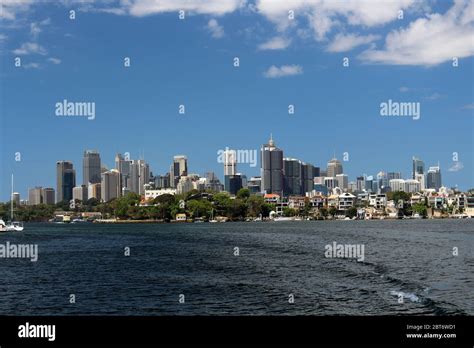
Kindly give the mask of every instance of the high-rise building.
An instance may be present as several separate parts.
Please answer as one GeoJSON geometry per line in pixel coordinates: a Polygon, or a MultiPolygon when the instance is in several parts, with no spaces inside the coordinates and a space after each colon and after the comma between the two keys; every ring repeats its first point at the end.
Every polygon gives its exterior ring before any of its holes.
{"type": "Polygon", "coordinates": [[[251,193],[259,193],[262,191],[261,186],[261,177],[252,177],[248,180],[247,185],[247,187],[251,193]]]}
{"type": "Polygon", "coordinates": [[[275,146],[272,136],[267,144],[262,145],[261,152],[261,188],[262,192],[267,193],[273,193],[281,195],[283,191],[284,186],[283,179],[283,151],[275,146]]]}
{"type": "Polygon", "coordinates": [[[73,188],[73,198],[74,200],[78,200],[84,203],[87,201],[88,193],[88,187],[85,185],[80,185],[82,186],[77,186],[73,188]]]}
{"type": "Polygon", "coordinates": [[[364,176],[360,176],[356,178],[356,190],[359,191],[364,191],[366,189],[365,184],[365,178],[364,176]]]}
{"type": "Polygon", "coordinates": [[[316,167],[309,163],[304,163],[303,161],[302,166],[302,194],[304,194],[308,192],[312,192],[314,188],[314,178],[320,176],[320,168],[316,167]]]}
{"type": "Polygon", "coordinates": [[[365,177],[365,190],[370,193],[375,192],[376,192],[376,188],[374,188],[374,179],[372,175],[365,177]]]}
{"type": "Polygon", "coordinates": [[[295,195],[301,195],[303,190],[302,183],[303,170],[301,161],[297,159],[291,158],[283,158],[284,178],[284,196],[295,195]]]}
{"type": "Polygon", "coordinates": [[[425,174],[424,169],[424,163],[421,159],[414,157],[412,157],[412,179],[416,179],[416,174],[425,174]]]}
{"type": "Polygon", "coordinates": [[[401,191],[403,191],[403,193],[406,189],[405,180],[401,179],[392,179],[390,180],[389,181],[389,185],[391,189],[392,192],[401,191]]]}
{"type": "Polygon", "coordinates": [[[56,204],[55,203],[55,192],[54,188],[43,188],[42,193],[43,204],[52,205],[56,204]]]}
{"type": "Polygon", "coordinates": [[[235,194],[242,186],[241,176],[236,176],[237,169],[237,165],[236,150],[226,150],[223,155],[224,159],[224,187],[226,191],[232,194],[235,194]],[[241,186],[236,190],[235,188],[241,186]]]}
{"type": "Polygon", "coordinates": [[[338,174],[336,175],[337,185],[338,187],[344,190],[347,190],[348,188],[348,175],[344,174],[338,174]]]}
{"type": "Polygon", "coordinates": [[[43,203],[42,194],[42,187],[36,187],[28,190],[28,205],[36,205],[41,204],[43,203]]]}
{"type": "Polygon", "coordinates": [[[56,165],[57,177],[57,191],[56,202],[69,201],[72,199],[72,193],[73,189],[76,185],[76,174],[73,168],[73,163],[69,161],[57,161],[56,165]]]}
{"type": "Polygon", "coordinates": [[[170,172],[170,179],[172,187],[176,187],[177,184],[181,176],[187,176],[188,174],[188,170],[187,157],[183,155],[178,155],[173,157],[173,164],[171,165],[170,172]]]}
{"type": "Polygon", "coordinates": [[[343,173],[343,169],[342,164],[340,161],[335,158],[334,158],[330,160],[327,165],[327,177],[336,177],[336,175],[341,174],[343,173]]]}
{"type": "Polygon", "coordinates": [[[20,204],[20,194],[17,192],[13,192],[12,195],[11,199],[12,199],[14,204],[17,206],[21,205],[20,204]]]}
{"type": "Polygon", "coordinates": [[[237,155],[235,150],[226,150],[223,155],[224,159],[224,176],[231,175],[235,175],[237,172],[237,155]]]}
{"type": "Polygon", "coordinates": [[[422,190],[426,189],[425,182],[425,174],[421,173],[417,173],[416,175],[415,173],[415,180],[417,180],[420,184],[420,190],[422,190]]]}
{"type": "Polygon", "coordinates": [[[99,201],[101,201],[101,184],[99,183],[95,184],[89,184],[88,189],[88,199],[94,198],[99,201]]]}
{"type": "Polygon", "coordinates": [[[178,194],[184,194],[192,190],[193,190],[193,183],[191,177],[187,176],[181,176],[178,183],[176,188],[178,194]]]}
{"type": "Polygon", "coordinates": [[[389,189],[389,182],[388,178],[387,173],[386,173],[382,171],[376,175],[377,181],[378,191],[380,191],[380,193],[384,193],[388,191],[389,189]]]}
{"type": "Polygon", "coordinates": [[[242,178],[240,174],[237,174],[233,175],[226,175],[225,178],[225,190],[231,194],[236,195],[238,191],[242,188],[242,178]]]}
{"type": "Polygon", "coordinates": [[[437,192],[442,185],[441,173],[440,168],[438,163],[438,166],[435,166],[429,167],[426,178],[426,187],[429,189],[435,189],[437,192]]]}
{"type": "Polygon", "coordinates": [[[420,192],[420,182],[416,180],[412,179],[409,179],[405,180],[405,192],[413,193],[420,192]]]}
{"type": "Polygon", "coordinates": [[[149,164],[144,161],[145,160],[138,160],[139,174],[139,188],[138,192],[141,196],[145,194],[145,184],[149,184],[150,178],[150,171],[149,164]]]}
{"type": "Polygon", "coordinates": [[[115,198],[119,198],[121,193],[120,182],[120,175],[117,169],[113,169],[102,174],[101,183],[101,197],[103,202],[107,202],[115,198]]]}
{"type": "Polygon", "coordinates": [[[115,169],[119,171],[120,175],[120,184],[123,191],[123,188],[129,189],[130,187],[131,160],[124,158],[122,154],[116,154],[115,159],[115,169]]]}
{"type": "Polygon", "coordinates": [[[83,158],[83,185],[87,185],[90,183],[100,183],[101,179],[101,162],[100,155],[97,151],[93,150],[85,150],[83,158]]]}
{"type": "Polygon", "coordinates": [[[389,181],[393,179],[401,179],[401,173],[399,172],[388,172],[387,174],[387,178],[389,181]]]}

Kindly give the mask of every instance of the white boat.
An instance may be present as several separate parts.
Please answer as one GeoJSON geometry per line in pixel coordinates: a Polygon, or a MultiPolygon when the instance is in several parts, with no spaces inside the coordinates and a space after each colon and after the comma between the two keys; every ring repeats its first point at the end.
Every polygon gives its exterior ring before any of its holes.
{"type": "Polygon", "coordinates": [[[10,211],[11,213],[11,218],[10,216],[11,221],[7,223],[6,227],[6,231],[15,231],[19,232],[24,230],[24,227],[22,222],[14,221],[14,216],[13,197],[13,175],[12,173],[11,186],[11,199],[10,197],[11,205],[10,211]]]}
{"type": "Polygon", "coordinates": [[[0,219],[0,232],[6,232],[7,230],[6,225],[4,221],[0,219]]]}
{"type": "Polygon", "coordinates": [[[276,217],[272,220],[276,222],[285,221],[292,221],[295,219],[292,217],[286,217],[280,216],[282,217],[276,217]]]}

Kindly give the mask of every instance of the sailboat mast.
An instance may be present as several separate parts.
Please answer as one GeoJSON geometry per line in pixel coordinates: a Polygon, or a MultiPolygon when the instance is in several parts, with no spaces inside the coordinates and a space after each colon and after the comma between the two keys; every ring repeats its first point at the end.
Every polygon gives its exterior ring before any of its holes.
{"type": "Polygon", "coordinates": [[[14,177],[13,179],[13,175],[12,173],[11,180],[11,199],[10,197],[11,203],[11,221],[13,221],[13,183],[14,177]]]}

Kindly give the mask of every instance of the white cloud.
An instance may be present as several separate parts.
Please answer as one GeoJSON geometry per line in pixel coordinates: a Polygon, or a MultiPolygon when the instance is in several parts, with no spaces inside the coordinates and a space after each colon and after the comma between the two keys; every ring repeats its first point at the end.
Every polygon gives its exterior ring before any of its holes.
{"type": "Polygon", "coordinates": [[[191,1],[187,0],[162,0],[158,1],[150,0],[125,0],[121,2],[123,10],[130,15],[140,17],[160,13],[173,12],[177,12],[181,10],[191,13],[216,15],[218,16],[233,12],[244,5],[246,1],[240,0],[195,0],[191,1]]]}
{"type": "Polygon", "coordinates": [[[222,26],[220,25],[216,19],[210,19],[207,25],[207,28],[211,34],[212,37],[215,38],[222,38],[224,35],[224,30],[222,26]]]}
{"type": "Polygon", "coordinates": [[[49,25],[50,23],[50,18],[48,18],[40,22],[34,22],[30,23],[30,34],[33,39],[36,39],[38,36],[42,31],[42,26],[49,25]]]}
{"type": "Polygon", "coordinates": [[[342,52],[349,51],[356,47],[367,44],[371,43],[374,41],[379,39],[381,37],[378,35],[372,35],[360,36],[356,34],[349,34],[345,35],[340,33],[335,36],[333,41],[331,42],[327,48],[327,51],[332,52],[342,52]]]}
{"type": "Polygon", "coordinates": [[[409,87],[403,86],[399,88],[399,91],[403,93],[407,92],[411,90],[409,87]]]}
{"type": "Polygon", "coordinates": [[[452,7],[444,14],[430,14],[425,18],[420,18],[414,21],[405,29],[395,30],[389,33],[385,40],[385,48],[380,50],[370,49],[362,53],[359,58],[369,63],[375,63],[399,65],[416,65],[433,66],[453,59],[453,57],[462,58],[474,55],[474,1],[456,1],[452,7]]]}
{"type": "Polygon", "coordinates": [[[424,99],[433,101],[441,98],[444,97],[443,95],[436,92],[432,94],[424,98],[424,99]]]}
{"type": "Polygon", "coordinates": [[[258,47],[259,50],[278,50],[287,48],[290,44],[292,39],[288,39],[283,37],[278,37],[278,36],[273,38],[268,41],[261,44],[258,47]]]}
{"type": "Polygon", "coordinates": [[[39,45],[39,44],[32,42],[26,42],[21,45],[20,48],[13,50],[13,53],[17,55],[22,55],[35,54],[46,55],[47,53],[46,49],[39,45]]]}
{"type": "Polygon", "coordinates": [[[34,0],[2,0],[1,3],[0,18],[6,20],[12,21],[16,19],[18,14],[27,11],[34,0]]]}
{"type": "Polygon", "coordinates": [[[448,169],[448,171],[453,172],[457,172],[463,169],[464,167],[463,163],[459,161],[455,161],[452,166],[448,169]]]}
{"type": "Polygon", "coordinates": [[[350,25],[355,26],[372,27],[382,25],[388,23],[397,19],[398,11],[407,9],[413,6],[417,2],[414,0],[393,0],[389,1],[367,0],[346,0],[342,1],[308,0],[277,1],[273,0],[258,0],[256,5],[258,12],[274,23],[279,31],[283,31],[290,27],[302,18],[308,20],[310,28],[313,30],[315,39],[319,41],[325,40],[328,33],[335,27],[341,25],[341,20],[345,20],[350,25]],[[295,20],[288,19],[288,10],[294,10],[295,20]]]}
{"type": "Polygon", "coordinates": [[[303,73],[303,69],[301,66],[297,65],[283,65],[280,67],[273,65],[266,71],[265,71],[263,75],[267,78],[277,78],[289,76],[298,75],[303,73]]]}
{"type": "Polygon", "coordinates": [[[474,103],[472,103],[470,104],[464,105],[462,108],[462,109],[467,110],[474,110],[474,103]]]}
{"type": "Polygon", "coordinates": [[[47,59],[49,60],[48,61],[54,64],[59,64],[61,63],[61,59],[56,58],[52,57],[51,57],[47,59]]]}

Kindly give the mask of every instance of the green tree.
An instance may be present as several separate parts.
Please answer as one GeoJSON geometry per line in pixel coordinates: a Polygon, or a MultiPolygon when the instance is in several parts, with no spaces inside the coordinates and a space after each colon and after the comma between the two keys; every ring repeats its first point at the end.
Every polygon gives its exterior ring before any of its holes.
{"type": "Polygon", "coordinates": [[[247,200],[250,196],[250,190],[246,188],[241,188],[237,193],[236,197],[239,199],[243,200],[247,200]]]}

